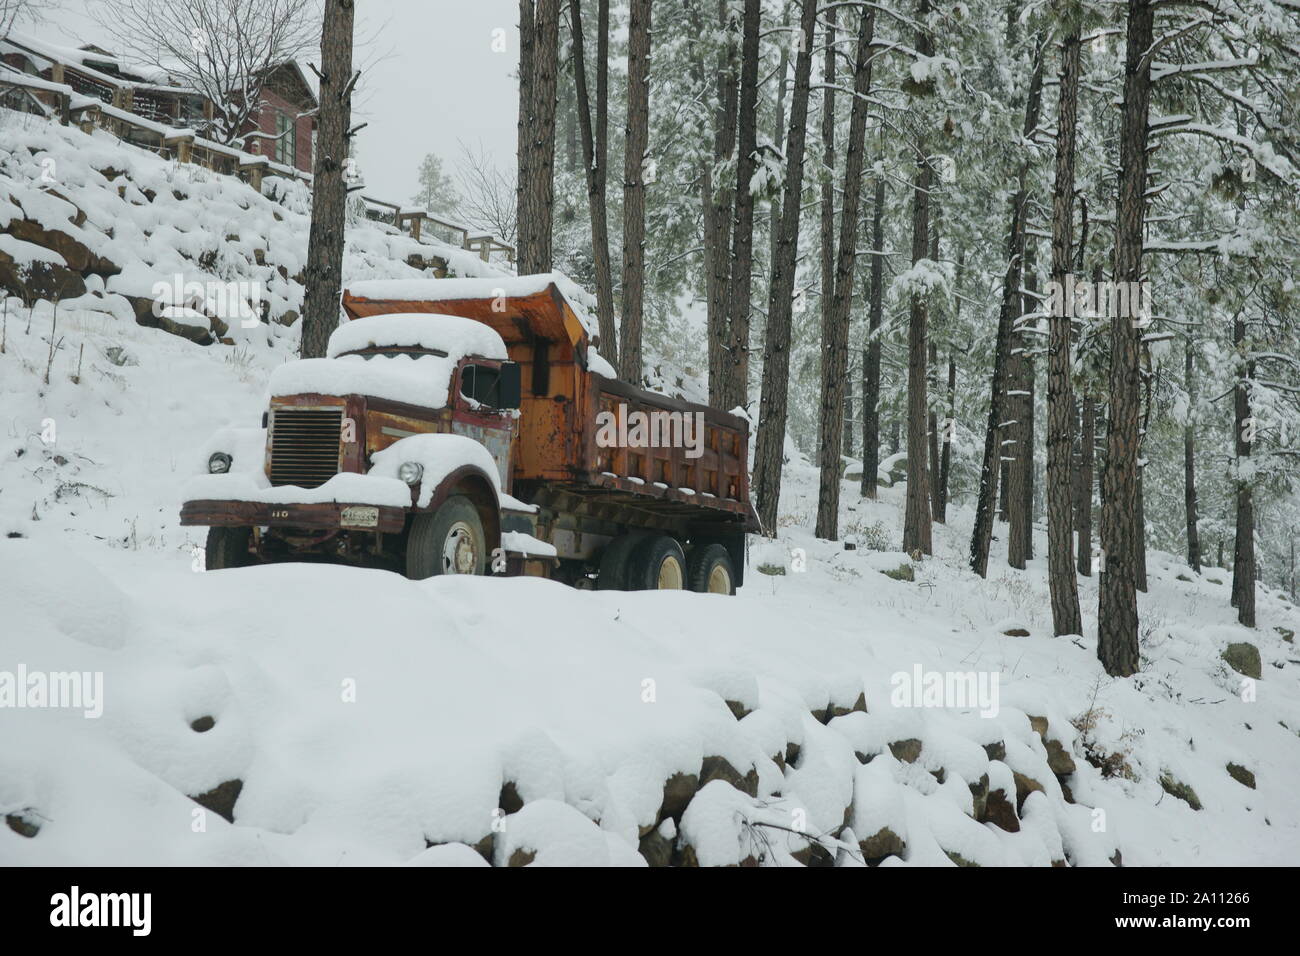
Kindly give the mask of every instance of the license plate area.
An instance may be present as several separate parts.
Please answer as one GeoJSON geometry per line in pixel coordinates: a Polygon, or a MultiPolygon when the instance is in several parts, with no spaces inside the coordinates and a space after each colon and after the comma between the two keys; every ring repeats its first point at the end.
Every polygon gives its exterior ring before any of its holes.
{"type": "Polygon", "coordinates": [[[379,508],[375,506],[347,506],[342,509],[340,522],[342,526],[354,528],[376,528],[379,521],[379,508]]]}

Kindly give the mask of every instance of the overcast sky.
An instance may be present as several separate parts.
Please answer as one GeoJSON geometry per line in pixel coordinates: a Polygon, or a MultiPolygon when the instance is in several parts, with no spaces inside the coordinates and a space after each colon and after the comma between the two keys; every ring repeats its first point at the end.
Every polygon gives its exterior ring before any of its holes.
{"type": "MultiPolygon", "coordinates": [[[[365,20],[358,21],[358,65],[367,67],[354,103],[354,123],[370,123],[359,135],[359,162],[367,184],[366,195],[395,202],[409,202],[416,189],[416,173],[423,156],[431,151],[443,157],[445,166],[452,167],[460,155],[459,141],[477,150],[480,143],[502,168],[514,165],[517,107],[517,0],[372,0],[358,5],[365,20]]],[[[62,0],[58,9],[48,14],[46,22],[30,30],[47,41],[78,44],[97,41],[95,23],[85,12],[94,0],[62,0]]]]}

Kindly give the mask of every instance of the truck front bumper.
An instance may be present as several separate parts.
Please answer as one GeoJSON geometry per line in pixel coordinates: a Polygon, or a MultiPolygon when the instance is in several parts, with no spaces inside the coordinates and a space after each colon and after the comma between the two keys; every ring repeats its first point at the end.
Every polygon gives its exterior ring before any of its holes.
{"type": "Polygon", "coordinates": [[[235,527],[280,527],[319,530],[350,530],[400,533],[404,528],[407,510],[403,507],[333,502],[288,504],[227,500],[194,500],[183,503],[180,515],[182,526],[235,527]]]}

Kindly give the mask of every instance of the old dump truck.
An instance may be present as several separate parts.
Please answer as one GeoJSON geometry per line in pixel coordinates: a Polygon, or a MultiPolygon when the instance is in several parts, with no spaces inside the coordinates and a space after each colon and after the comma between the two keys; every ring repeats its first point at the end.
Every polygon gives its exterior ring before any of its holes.
{"type": "Polygon", "coordinates": [[[564,276],[360,282],[342,296],[348,319],[331,337],[327,358],[289,362],[272,373],[270,406],[261,429],[226,429],[207,447],[207,471],[186,488],[181,524],[208,527],[206,567],[216,569],[279,561],[328,561],[391,569],[416,579],[447,573],[541,574],[576,586],[626,590],[679,589],[731,594],[743,579],[745,534],[759,529],[749,498],[747,463],[748,423],[740,417],[622,383],[593,347],[591,322],[566,293],[564,276]]]}

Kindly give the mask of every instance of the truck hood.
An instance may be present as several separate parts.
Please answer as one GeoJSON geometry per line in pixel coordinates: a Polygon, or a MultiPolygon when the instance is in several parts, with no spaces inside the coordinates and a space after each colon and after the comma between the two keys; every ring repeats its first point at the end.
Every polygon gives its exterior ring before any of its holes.
{"type": "Polygon", "coordinates": [[[338,358],[300,360],[280,366],[270,375],[269,390],[272,398],[313,393],[335,396],[362,395],[434,409],[448,407],[450,384],[459,356],[443,357],[434,355],[408,356],[375,356],[368,359],[358,355],[346,355],[338,358]]]}

